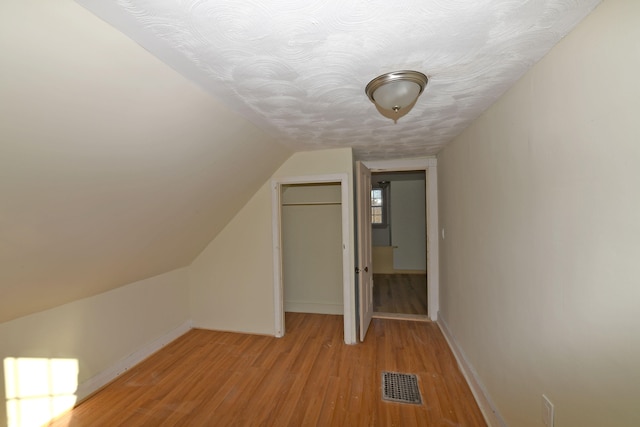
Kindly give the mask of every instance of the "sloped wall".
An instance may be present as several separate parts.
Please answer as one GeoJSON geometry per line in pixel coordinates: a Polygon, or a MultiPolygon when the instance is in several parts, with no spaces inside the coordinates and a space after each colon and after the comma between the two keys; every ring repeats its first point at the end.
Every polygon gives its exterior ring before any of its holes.
{"type": "Polygon", "coordinates": [[[555,426],[640,426],[640,317],[638,313],[640,265],[640,166],[640,88],[637,71],[640,67],[640,2],[633,0],[610,0],[604,2],[513,87],[438,156],[440,225],[446,232],[441,244],[441,290],[440,313],[508,425],[522,427],[541,427],[541,394],[546,394],[555,406],[555,426]]]}
{"type": "Polygon", "coordinates": [[[189,265],[204,248],[290,154],[290,150],[227,107],[132,41],[73,1],[3,0],[0,4],[0,50],[2,54],[0,78],[0,302],[0,322],[44,310],[189,265]]]}
{"type": "MultiPolygon", "coordinates": [[[[275,335],[274,318],[272,215],[270,179],[262,187],[189,267],[190,285],[190,305],[195,327],[275,335]]],[[[352,191],[352,154],[350,148],[309,152],[295,153],[274,173],[274,177],[320,175],[338,173],[347,173],[352,191]]],[[[350,223],[351,238],[353,242],[353,223],[350,223]]],[[[350,206],[351,218],[353,218],[353,206],[350,206]]]]}

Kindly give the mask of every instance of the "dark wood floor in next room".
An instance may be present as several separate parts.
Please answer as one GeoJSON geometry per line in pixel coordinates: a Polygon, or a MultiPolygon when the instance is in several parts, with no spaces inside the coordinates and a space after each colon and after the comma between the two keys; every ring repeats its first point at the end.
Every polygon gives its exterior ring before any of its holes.
{"type": "Polygon", "coordinates": [[[374,311],[381,313],[390,313],[427,316],[427,279],[426,274],[374,274],[373,279],[374,283],[373,292],[374,311]]]}

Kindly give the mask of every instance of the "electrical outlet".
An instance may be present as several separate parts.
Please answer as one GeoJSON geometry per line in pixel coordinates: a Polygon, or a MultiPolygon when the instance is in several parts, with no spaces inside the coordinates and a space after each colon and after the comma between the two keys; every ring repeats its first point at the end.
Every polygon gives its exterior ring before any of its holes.
{"type": "Polygon", "coordinates": [[[554,407],[548,397],[543,394],[542,397],[542,420],[544,425],[548,427],[554,427],[554,407]]]}

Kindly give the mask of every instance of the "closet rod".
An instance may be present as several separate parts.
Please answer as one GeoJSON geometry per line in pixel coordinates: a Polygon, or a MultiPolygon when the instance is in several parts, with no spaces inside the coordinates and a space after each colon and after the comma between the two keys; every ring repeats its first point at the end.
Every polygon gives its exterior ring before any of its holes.
{"type": "Polygon", "coordinates": [[[308,206],[327,205],[341,205],[341,203],[339,202],[309,202],[305,203],[282,203],[282,206],[308,206]]]}

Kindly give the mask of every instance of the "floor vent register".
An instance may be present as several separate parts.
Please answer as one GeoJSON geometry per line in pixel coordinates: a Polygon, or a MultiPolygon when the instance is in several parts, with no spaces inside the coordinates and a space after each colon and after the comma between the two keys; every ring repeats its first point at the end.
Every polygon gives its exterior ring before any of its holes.
{"type": "Polygon", "coordinates": [[[386,401],[421,405],[422,401],[416,374],[405,374],[386,371],[382,373],[382,399],[386,401]]]}

